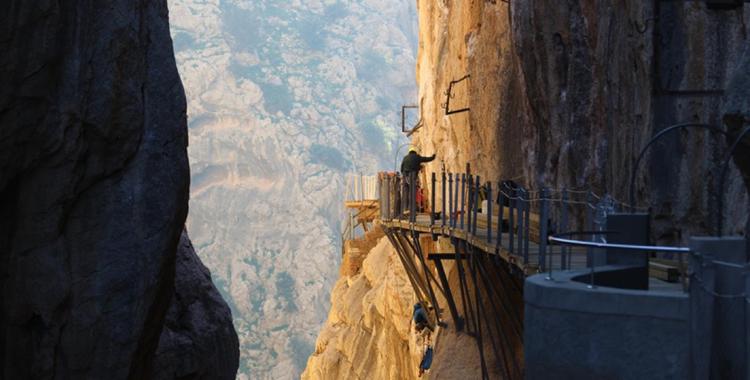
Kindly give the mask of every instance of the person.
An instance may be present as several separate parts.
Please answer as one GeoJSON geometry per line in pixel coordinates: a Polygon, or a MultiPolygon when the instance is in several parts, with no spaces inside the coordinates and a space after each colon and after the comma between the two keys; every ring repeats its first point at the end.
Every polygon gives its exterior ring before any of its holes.
{"type": "Polygon", "coordinates": [[[419,186],[419,181],[416,179],[421,168],[422,163],[430,162],[434,160],[436,156],[435,154],[428,157],[418,155],[416,148],[410,147],[408,154],[403,159],[401,165],[401,172],[409,190],[410,182],[409,184],[411,174],[414,173],[415,179],[415,195],[416,197],[415,204],[418,210],[423,210],[423,195],[419,186]]]}
{"type": "Polygon", "coordinates": [[[421,377],[426,371],[430,369],[433,358],[433,347],[430,345],[428,345],[425,351],[419,367],[419,377],[421,377]]]}
{"type": "Polygon", "coordinates": [[[420,302],[416,302],[414,306],[413,317],[413,322],[414,320],[416,331],[421,332],[426,326],[429,330],[429,323],[426,311],[420,302]]]}
{"type": "Polygon", "coordinates": [[[403,158],[401,166],[401,172],[404,177],[408,178],[411,172],[417,173],[420,171],[422,163],[430,162],[434,160],[436,156],[435,154],[429,157],[421,156],[418,154],[416,148],[410,147],[408,154],[403,158]]]}

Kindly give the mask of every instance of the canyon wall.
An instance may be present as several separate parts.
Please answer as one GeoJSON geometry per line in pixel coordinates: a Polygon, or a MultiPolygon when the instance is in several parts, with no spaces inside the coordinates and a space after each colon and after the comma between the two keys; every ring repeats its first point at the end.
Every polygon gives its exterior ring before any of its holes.
{"type": "MultiPolygon", "coordinates": [[[[422,125],[412,136],[424,155],[436,152],[439,159],[428,165],[426,175],[442,170],[441,160],[450,171],[463,170],[467,161],[484,180],[512,179],[529,188],[583,189],[613,196],[622,205],[628,202],[629,177],[638,153],[654,134],[676,123],[708,123],[723,129],[722,108],[728,96],[726,91],[748,45],[746,25],[750,18],[750,8],[714,9],[701,2],[674,3],[631,1],[617,2],[531,0],[515,2],[493,1],[419,1],[420,40],[417,70],[420,93],[422,125]],[[470,78],[453,86],[450,109],[470,108],[469,112],[446,115],[444,108],[449,83],[470,73],[470,78]]],[[[717,194],[715,180],[730,138],[698,128],[670,134],[652,147],[636,177],[636,204],[643,209],[652,207],[654,240],[673,244],[691,235],[713,233],[717,194]]],[[[738,170],[732,166],[726,188],[728,208],[725,232],[744,233],[747,198],[738,170]]]]}
{"type": "MultiPolygon", "coordinates": [[[[580,0],[475,1],[419,0],[419,51],[417,67],[421,121],[411,135],[422,155],[438,154],[436,160],[426,165],[421,181],[428,184],[431,173],[463,171],[467,162],[483,180],[511,179],[531,189],[550,188],[592,191],[613,196],[623,209],[628,201],[629,176],[640,151],[655,134],[673,124],[694,123],[714,125],[726,132],[726,136],[697,128],[673,132],[651,148],[636,177],[636,203],[640,210],[652,209],[652,237],[655,243],[683,245],[688,236],[715,233],[718,170],[750,109],[747,98],[748,35],[745,26],[750,20],[750,7],[708,7],[705,2],[648,2],[629,0],[614,3],[580,0]],[[446,115],[447,90],[453,80],[450,111],[466,108],[470,111],[446,115]]],[[[382,366],[402,367],[392,362],[399,354],[365,342],[376,337],[409,347],[402,331],[372,330],[358,326],[362,306],[349,313],[344,296],[351,277],[343,274],[334,293],[332,315],[308,364],[308,376],[316,378],[352,367],[344,358],[377,358],[382,366]]],[[[747,178],[747,145],[741,144],[730,167],[726,190],[725,233],[744,234],[748,200],[742,174],[747,178]]],[[[454,355],[439,347],[430,378],[442,378],[448,371],[479,360],[473,343],[457,345],[459,351],[474,357],[454,355]]],[[[405,315],[380,313],[378,321],[384,326],[405,315]]],[[[469,379],[479,374],[468,370],[452,374],[469,379]]],[[[396,378],[412,378],[412,368],[404,368],[396,378]]],[[[391,258],[388,270],[398,271],[399,262],[391,258]]],[[[443,252],[451,249],[446,245],[429,252],[443,252]]],[[[363,277],[378,284],[383,278],[363,277]]],[[[492,372],[499,363],[490,362],[492,372]]]]}
{"type": "MultiPolygon", "coordinates": [[[[426,347],[425,337],[415,330],[412,320],[413,305],[417,300],[401,261],[388,239],[380,232],[370,232],[364,238],[346,243],[340,276],[332,292],[329,316],[317,340],[315,350],[308,360],[302,380],[330,379],[419,379],[419,363],[426,347]]],[[[424,377],[435,379],[482,378],[476,341],[467,334],[456,334],[454,322],[448,314],[445,300],[440,297],[447,328],[437,328],[429,340],[434,348],[434,359],[431,369],[424,377]]],[[[458,286],[456,274],[451,264],[446,263],[451,285],[454,289],[458,286]]],[[[499,369],[495,366],[492,371],[496,377],[499,369]]],[[[423,242],[429,245],[428,238],[423,242]]]]}
{"type": "Polygon", "coordinates": [[[178,248],[188,208],[189,178],[185,97],[175,64],[169,30],[166,1],[136,2],[112,0],[71,2],[11,1],[0,16],[0,77],[4,78],[0,91],[0,327],[0,377],[9,379],[90,378],[135,379],[183,376],[233,378],[237,368],[237,338],[231,325],[231,314],[185,240],[178,248]],[[191,346],[179,354],[196,357],[189,372],[169,371],[179,358],[163,353],[178,345],[191,346]]]}

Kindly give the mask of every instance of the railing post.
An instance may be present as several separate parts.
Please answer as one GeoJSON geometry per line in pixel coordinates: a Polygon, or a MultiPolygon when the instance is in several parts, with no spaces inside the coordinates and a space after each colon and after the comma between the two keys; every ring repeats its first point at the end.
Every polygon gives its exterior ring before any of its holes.
{"type": "Polygon", "coordinates": [[[452,227],[454,226],[454,214],[453,207],[454,209],[453,194],[453,173],[448,173],[448,189],[449,193],[448,206],[449,211],[448,209],[449,226],[452,227]]]}
{"type": "Polygon", "coordinates": [[[460,229],[464,230],[464,218],[465,202],[466,198],[465,193],[466,178],[466,174],[462,172],[461,177],[461,195],[460,216],[460,229]]]}
{"type": "MultiPolygon", "coordinates": [[[[591,202],[592,200],[591,192],[589,190],[586,194],[585,205],[585,223],[587,231],[593,231],[593,214],[591,202]]],[[[590,246],[587,249],[587,266],[589,267],[593,266],[593,250],[590,246]]],[[[590,235],[590,240],[594,241],[594,234],[590,235]]]]}
{"type": "Polygon", "coordinates": [[[467,236],[471,232],[472,220],[471,222],[472,216],[472,209],[473,187],[473,175],[467,173],[466,190],[466,195],[467,199],[466,206],[466,226],[465,231],[467,231],[467,236]]]}
{"type": "Polygon", "coordinates": [[[487,184],[487,239],[487,243],[490,244],[492,240],[492,205],[494,200],[492,197],[492,191],[491,180],[487,184]]]}
{"type": "Polygon", "coordinates": [[[552,280],[552,257],[551,253],[547,261],[547,246],[548,224],[549,204],[549,200],[547,196],[548,193],[546,188],[542,188],[540,194],[540,215],[539,228],[540,240],[539,244],[540,252],[540,266],[543,270],[545,265],[547,265],[548,275],[547,279],[552,280]]]}
{"type": "Polygon", "coordinates": [[[435,203],[436,196],[435,192],[436,188],[436,173],[432,171],[431,178],[431,203],[429,208],[430,216],[430,226],[434,226],[435,210],[435,203]]]}
{"type": "MultiPolygon", "coordinates": [[[[589,288],[592,289],[596,288],[595,283],[595,270],[596,260],[593,255],[593,248],[589,247],[587,250],[587,261],[589,262],[590,270],[589,288]]],[[[586,198],[586,210],[587,226],[589,231],[593,231],[593,213],[591,203],[593,200],[592,192],[588,191],[586,198]]],[[[591,241],[594,241],[594,237],[595,235],[591,235],[591,241]]]]}
{"type": "Polygon", "coordinates": [[[499,251],[502,247],[502,233],[504,216],[505,198],[502,187],[502,183],[498,183],[498,208],[499,214],[497,224],[497,238],[496,249],[499,251]]]}
{"type": "Polygon", "coordinates": [[[528,264],[529,260],[529,256],[530,224],[530,202],[528,192],[526,189],[523,189],[523,193],[524,199],[523,204],[524,216],[523,218],[524,234],[521,240],[519,241],[523,243],[524,264],[528,264]]]}
{"type": "Polygon", "coordinates": [[[416,180],[416,172],[409,172],[409,187],[410,195],[409,199],[410,205],[410,215],[409,219],[412,224],[416,221],[416,180]]]}
{"type": "Polygon", "coordinates": [[[459,210],[459,192],[460,182],[458,173],[456,173],[455,176],[455,181],[454,198],[453,205],[454,203],[453,218],[453,223],[452,227],[454,228],[458,226],[458,222],[459,216],[458,212],[459,210]]]}
{"type": "MultiPolygon", "coordinates": [[[[567,208],[568,194],[567,189],[563,189],[561,196],[561,221],[559,227],[559,233],[568,232],[568,213],[567,208]]],[[[562,244],[561,249],[561,270],[570,269],[570,257],[568,247],[562,244]]]]}
{"type": "Polygon", "coordinates": [[[446,174],[444,170],[442,171],[441,184],[442,191],[441,202],[441,224],[444,228],[446,224],[446,215],[448,215],[446,212],[446,174]]]}
{"type": "Polygon", "coordinates": [[[387,209],[387,219],[390,220],[392,219],[391,201],[391,197],[393,193],[393,191],[391,181],[391,176],[387,174],[386,178],[387,190],[386,189],[387,195],[386,199],[387,209]]]}
{"type": "Polygon", "coordinates": [[[472,230],[472,234],[476,236],[477,232],[477,221],[478,211],[480,203],[480,185],[481,183],[479,174],[476,177],[475,184],[474,189],[475,187],[475,193],[473,201],[473,214],[472,218],[473,222],[472,230]]]}
{"type": "Polygon", "coordinates": [[[509,194],[509,251],[511,255],[514,253],[515,234],[516,220],[515,222],[517,202],[517,197],[518,191],[514,188],[508,188],[509,194]]]}
{"type": "Polygon", "coordinates": [[[360,173],[360,190],[359,188],[360,201],[363,201],[364,199],[364,178],[362,173],[360,173]]]}
{"type": "Polygon", "coordinates": [[[398,185],[399,191],[399,205],[401,208],[399,209],[398,216],[399,219],[403,219],[406,214],[406,178],[402,172],[399,177],[399,181],[398,185]]]}
{"type": "Polygon", "coordinates": [[[516,207],[517,215],[517,223],[518,227],[516,235],[517,245],[517,249],[519,254],[523,259],[523,263],[526,264],[528,263],[527,257],[525,256],[524,247],[524,232],[525,212],[524,195],[525,191],[522,187],[517,192],[517,209],[516,207]]]}

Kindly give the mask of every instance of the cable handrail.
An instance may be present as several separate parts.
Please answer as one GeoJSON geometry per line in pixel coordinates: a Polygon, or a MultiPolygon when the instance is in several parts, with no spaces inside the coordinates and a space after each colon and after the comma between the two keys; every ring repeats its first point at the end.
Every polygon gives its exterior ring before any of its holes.
{"type": "Polygon", "coordinates": [[[597,242],[563,238],[558,236],[560,234],[554,234],[548,237],[548,241],[558,243],[564,245],[600,248],[609,248],[629,250],[640,251],[660,252],[679,253],[683,254],[692,252],[691,248],[685,247],[659,246],[651,245],[645,245],[625,244],[615,243],[597,242]]]}

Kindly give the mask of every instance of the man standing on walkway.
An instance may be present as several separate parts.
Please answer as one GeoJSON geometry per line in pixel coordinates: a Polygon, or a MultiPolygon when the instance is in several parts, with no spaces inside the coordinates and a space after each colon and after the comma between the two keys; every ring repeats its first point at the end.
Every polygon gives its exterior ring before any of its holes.
{"type": "MultiPolygon", "coordinates": [[[[435,160],[435,154],[429,157],[420,156],[414,147],[410,147],[409,152],[402,160],[401,171],[403,177],[407,184],[407,189],[410,189],[411,184],[409,180],[411,173],[414,173],[416,190],[415,192],[416,196],[416,204],[421,209],[423,209],[421,190],[419,187],[418,174],[421,169],[421,164],[435,160]]],[[[409,194],[408,190],[406,194],[409,194]]]]}
{"type": "Polygon", "coordinates": [[[409,177],[409,173],[413,172],[418,173],[421,168],[421,164],[435,160],[435,154],[429,157],[420,156],[414,147],[411,147],[407,155],[403,158],[401,166],[401,172],[403,176],[407,178],[409,177]]]}

